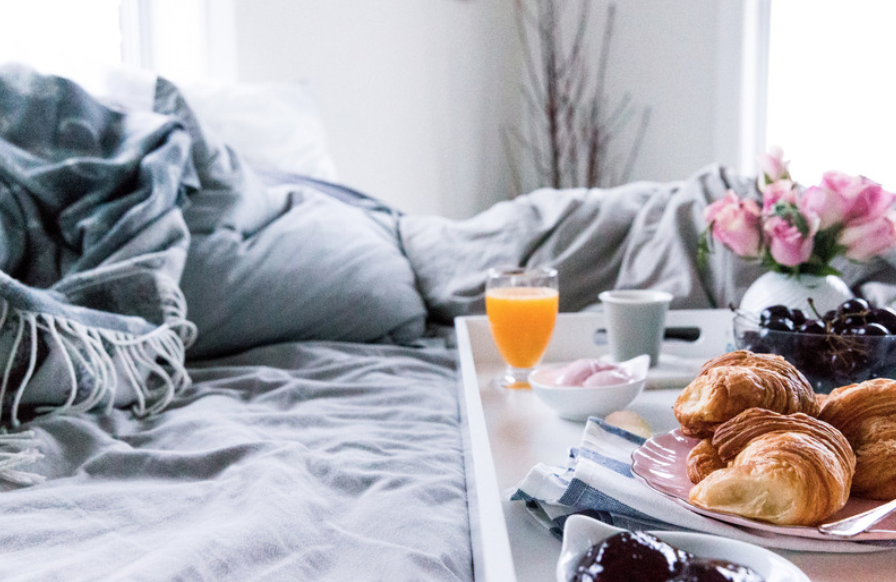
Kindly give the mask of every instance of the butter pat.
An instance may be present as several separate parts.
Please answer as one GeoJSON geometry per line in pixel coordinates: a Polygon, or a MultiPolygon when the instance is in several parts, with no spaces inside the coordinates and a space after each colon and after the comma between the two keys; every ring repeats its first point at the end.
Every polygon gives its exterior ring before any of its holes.
{"type": "Polygon", "coordinates": [[[639,415],[633,411],[625,410],[619,410],[611,413],[606,416],[604,420],[611,425],[647,439],[653,435],[652,430],[648,423],[639,415]]]}

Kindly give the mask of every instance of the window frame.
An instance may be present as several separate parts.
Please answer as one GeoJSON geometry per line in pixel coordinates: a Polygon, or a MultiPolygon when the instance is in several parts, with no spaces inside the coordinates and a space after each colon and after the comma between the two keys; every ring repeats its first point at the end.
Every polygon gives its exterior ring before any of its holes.
{"type": "MultiPolygon", "coordinates": [[[[193,0],[194,4],[189,8],[195,10],[196,20],[202,24],[202,29],[197,32],[201,39],[196,60],[199,64],[195,73],[197,77],[226,82],[236,82],[237,73],[235,31],[235,0],[193,0]]],[[[164,43],[178,42],[165,27],[165,23],[171,21],[167,12],[171,7],[157,1],[147,0],[120,0],[120,23],[122,35],[122,64],[156,71],[164,75],[167,71],[158,69],[163,63],[159,47],[164,43]]],[[[185,5],[182,1],[177,4],[182,10],[185,5]]]]}
{"type": "Polygon", "coordinates": [[[717,107],[715,118],[715,149],[718,160],[731,166],[742,175],[753,175],[756,171],[756,156],[766,148],[766,115],[771,0],[745,0],[741,2],[718,2],[718,48],[716,65],[717,107]]]}

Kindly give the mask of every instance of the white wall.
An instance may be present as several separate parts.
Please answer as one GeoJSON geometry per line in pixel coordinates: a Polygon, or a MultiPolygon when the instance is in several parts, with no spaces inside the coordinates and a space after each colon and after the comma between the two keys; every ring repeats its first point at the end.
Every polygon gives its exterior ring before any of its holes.
{"type": "Polygon", "coordinates": [[[671,2],[664,0],[629,0],[618,4],[616,44],[611,54],[615,59],[610,75],[610,84],[618,91],[629,90],[636,102],[651,107],[652,113],[647,135],[632,178],[665,181],[682,179],[704,165],[717,159],[714,150],[717,67],[717,21],[716,0],[689,0],[685,2],[671,2]]]}
{"type": "Polygon", "coordinates": [[[509,186],[500,127],[513,117],[515,35],[510,3],[505,0],[377,0],[236,0],[238,75],[240,81],[309,80],[317,97],[342,182],[391,203],[409,213],[434,213],[449,216],[467,215],[507,196],[509,186]]]}
{"type": "MultiPolygon", "coordinates": [[[[393,204],[408,213],[466,217],[514,194],[501,130],[517,120],[520,110],[519,85],[523,76],[512,0],[235,0],[237,80],[251,82],[308,79],[314,88],[329,132],[330,143],[342,182],[393,204]]],[[[737,164],[737,84],[739,80],[738,41],[741,2],[732,0],[626,0],[618,2],[615,36],[608,82],[616,97],[629,90],[638,106],[651,106],[652,115],[646,138],[631,180],[679,180],[712,161],[737,164]]],[[[594,15],[602,18],[606,1],[594,1],[594,15]]]]}

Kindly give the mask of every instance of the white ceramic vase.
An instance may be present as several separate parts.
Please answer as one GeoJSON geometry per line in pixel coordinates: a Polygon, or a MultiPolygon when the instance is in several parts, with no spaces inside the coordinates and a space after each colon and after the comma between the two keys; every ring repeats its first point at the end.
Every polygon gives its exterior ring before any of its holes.
{"type": "Polygon", "coordinates": [[[758,278],[746,291],[740,304],[740,311],[751,313],[758,317],[762,310],[773,305],[784,305],[792,309],[797,308],[803,310],[808,317],[814,317],[814,312],[808,301],[811,297],[819,314],[823,315],[826,311],[836,309],[844,300],[854,297],[849,288],[841,278],[833,275],[823,276],[804,275],[792,276],[774,272],[767,272],[758,278]]]}

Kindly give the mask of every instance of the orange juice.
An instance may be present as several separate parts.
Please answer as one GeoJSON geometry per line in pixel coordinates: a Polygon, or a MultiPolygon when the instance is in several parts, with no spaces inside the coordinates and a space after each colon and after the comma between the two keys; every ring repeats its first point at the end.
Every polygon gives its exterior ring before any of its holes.
{"type": "Polygon", "coordinates": [[[559,295],[556,289],[544,287],[498,287],[488,289],[485,297],[487,313],[493,337],[500,353],[506,363],[515,368],[532,368],[539,362],[549,342],[555,325],[559,304],[559,295]]]}

